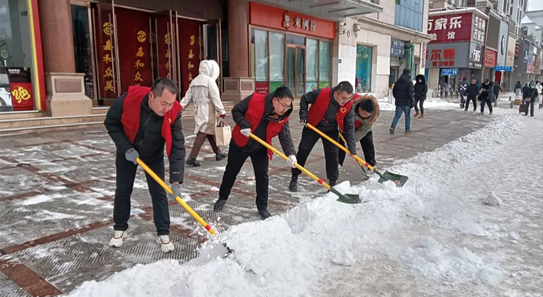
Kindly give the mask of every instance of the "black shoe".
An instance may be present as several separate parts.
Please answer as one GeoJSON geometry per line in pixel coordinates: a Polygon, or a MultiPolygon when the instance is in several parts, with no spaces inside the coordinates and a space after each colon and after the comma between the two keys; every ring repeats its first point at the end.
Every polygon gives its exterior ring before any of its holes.
{"type": "Polygon", "coordinates": [[[294,174],[293,174],[290,181],[289,186],[289,190],[292,192],[297,192],[297,185],[298,175],[294,174]]]}
{"type": "Polygon", "coordinates": [[[218,199],[214,205],[213,209],[215,213],[216,212],[221,212],[223,210],[225,203],[226,205],[227,200],[219,199],[218,199]]]}
{"type": "Polygon", "coordinates": [[[336,185],[337,181],[333,180],[330,180],[329,182],[329,186],[332,187],[336,185]]]}
{"type": "Polygon", "coordinates": [[[220,161],[227,157],[227,155],[223,153],[219,153],[217,154],[216,155],[216,161],[220,161]]]}
{"type": "Polygon", "coordinates": [[[271,215],[266,209],[262,209],[264,210],[258,210],[258,214],[259,214],[262,220],[264,220],[272,216],[271,215]]]}
{"type": "Polygon", "coordinates": [[[197,167],[201,165],[198,161],[194,158],[189,157],[186,161],[186,164],[193,167],[197,167]]]}

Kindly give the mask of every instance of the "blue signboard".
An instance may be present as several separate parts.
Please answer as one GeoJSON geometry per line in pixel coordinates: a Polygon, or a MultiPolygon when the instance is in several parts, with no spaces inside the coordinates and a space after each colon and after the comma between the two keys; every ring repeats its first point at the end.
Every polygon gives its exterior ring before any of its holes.
{"type": "Polygon", "coordinates": [[[494,72],[495,71],[512,72],[512,66],[495,66],[494,68],[494,72]]]}
{"type": "Polygon", "coordinates": [[[392,39],[391,40],[391,56],[394,57],[401,57],[401,58],[405,57],[405,42],[400,40],[392,39]]]}
{"type": "Polygon", "coordinates": [[[454,68],[455,69],[441,69],[441,75],[444,76],[458,76],[458,69],[454,68]]]}

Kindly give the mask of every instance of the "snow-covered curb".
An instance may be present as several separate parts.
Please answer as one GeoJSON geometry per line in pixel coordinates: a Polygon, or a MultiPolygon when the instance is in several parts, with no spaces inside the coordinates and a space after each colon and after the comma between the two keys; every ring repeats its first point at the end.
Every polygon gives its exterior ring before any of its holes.
{"type": "Polygon", "coordinates": [[[491,263],[487,263],[478,255],[464,248],[444,246],[430,237],[420,237],[417,242],[402,236],[413,220],[429,220],[437,227],[456,232],[487,237],[487,231],[477,221],[470,217],[469,212],[463,205],[467,198],[462,195],[462,190],[448,187],[448,182],[462,172],[464,167],[481,165],[481,154],[490,152],[503,142],[511,140],[524,125],[518,116],[498,116],[486,127],[452,142],[434,151],[420,154],[410,159],[399,162],[388,170],[409,176],[411,180],[402,188],[397,188],[390,182],[381,185],[374,179],[364,184],[351,187],[347,181],[337,186],[341,192],[357,193],[369,203],[354,205],[338,203],[334,194],[329,194],[298,206],[283,214],[264,221],[246,223],[234,226],[221,235],[220,240],[226,242],[236,252],[227,258],[215,257],[222,246],[215,240],[207,243],[201,248],[201,257],[182,265],[172,260],[137,266],[119,273],[102,282],[85,282],[69,296],[309,296],[317,283],[339,267],[354,265],[360,260],[386,258],[399,263],[415,273],[428,278],[453,280],[462,278],[493,285],[499,281],[500,270],[491,263]]]}

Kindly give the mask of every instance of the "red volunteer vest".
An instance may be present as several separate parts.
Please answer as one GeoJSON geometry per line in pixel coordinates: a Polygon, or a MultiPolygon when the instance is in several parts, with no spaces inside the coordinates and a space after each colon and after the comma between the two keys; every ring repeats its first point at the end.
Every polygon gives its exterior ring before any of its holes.
{"type": "MultiPolygon", "coordinates": [[[[140,117],[141,105],[144,97],[150,92],[151,88],[147,87],[134,86],[130,86],[127,94],[123,103],[123,112],[121,118],[121,123],[122,121],[124,131],[131,143],[133,143],[138,132],[140,123],[140,117]]],[[[176,100],[173,106],[164,116],[161,130],[161,134],[165,141],[168,157],[170,156],[172,145],[172,141],[171,126],[177,117],[182,108],[176,100]]]]}
{"type": "MultiPolygon", "coordinates": [[[[245,118],[248,120],[252,127],[252,132],[253,134],[261,121],[264,114],[265,108],[265,94],[260,94],[254,93],[250,99],[247,111],[245,114],[245,118]]],[[[270,121],[267,127],[266,134],[266,142],[272,146],[272,138],[276,136],[281,132],[283,125],[288,122],[289,118],[288,117],[278,122],[270,121]]],[[[241,130],[240,126],[236,124],[232,132],[232,137],[238,146],[243,147],[248,143],[250,137],[246,137],[239,131],[241,130]]],[[[273,154],[272,151],[268,149],[267,152],[271,161],[273,154]]]]}
{"type": "MultiPolygon", "coordinates": [[[[319,122],[323,119],[331,100],[330,95],[330,89],[326,88],[321,90],[321,91],[315,102],[310,106],[308,113],[308,121],[312,126],[317,126],[319,122]]],[[[343,106],[339,106],[338,112],[336,116],[336,120],[341,131],[343,131],[344,123],[344,119],[347,114],[350,110],[352,106],[352,100],[343,106]]]]}

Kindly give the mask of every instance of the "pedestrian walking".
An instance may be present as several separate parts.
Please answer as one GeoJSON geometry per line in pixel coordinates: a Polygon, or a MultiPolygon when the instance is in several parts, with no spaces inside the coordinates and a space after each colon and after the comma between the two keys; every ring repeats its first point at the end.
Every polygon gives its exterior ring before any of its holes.
{"type": "Polygon", "coordinates": [[[493,111],[492,103],[493,101],[494,91],[492,82],[491,82],[487,79],[486,78],[481,87],[481,92],[479,95],[479,101],[481,101],[481,108],[480,115],[484,114],[484,112],[485,102],[488,107],[489,109],[489,114],[492,115],[493,111]]]}
{"type": "Polygon", "coordinates": [[[424,102],[426,99],[427,95],[428,87],[425,80],[425,76],[420,74],[416,76],[416,82],[414,86],[414,107],[416,112],[414,116],[415,117],[424,118],[424,102]],[[420,106],[420,114],[419,111],[419,104],[420,106]]]}
{"type": "Polygon", "coordinates": [[[494,82],[493,85],[494,100],[495,99],[497,101],[499,97],[499,93],[502,91],[503,91],[501,87],[498,82],[494,82]]]}
{"type": "Polygon", "coordinates": [[[534,114],[534,105],[537,98],[539,94],[537,89],[536,86],[535,82],[532,81],[529,86],[529,88],[525,89],[525,91],[523,94],[523,101],[529,106],[526,106],[525,111],[525,115],[528,115],[528,109],[530,109],[530,114],[533,118],[534,114]]]}
{"type": "Polygon", "coordinates": [[[394,134],[396,126],[403,113],[405,114],[405,132],[410,134],[410,111],[413,106],[414,102],[414,86],[411,80],[411,73],[409,69],[405,69],[400,77],[395,83],[395,87],[393,91],[393,95],[395,99],[396,110],[395,111],[395,116],[392,122],[391,126],[389,130],[390,134],[394,134]]]}
{"type": "Polygon", "coordinates": [[[459,91],[461,99],[460,106],[462,108],[464,108],[466,102],[465,97],[465,95],[467,91],[468,85],[469,85],[466,77],[465,76],[461,82],[460,81],[459,87],[459,91]]]}
{"type": "MultiPolygon", "coordinates": [[[[131,197],[137,169],[137,159],[139,158],[163,180],[165,175],[164,160],[164,150],[165,146],[169,162],[169,178],[173,192],[172,199],[181,195],[181,186],[183,182],[185,149],[181,118],[181,106],[176,99],[178,92],[175,82],[166,78],[158,78],[151,87],[130,86],[127,92],[117,99],[107,112],[104,124],[116,147],[116,186],[113,210],[114,234],[109,243],[110,247],[120,247],[127,236],[128,223],[131,207],[131,197]]],[[[170,252],[175,249],[169,237],[170,219],[166,191],[150,176],[146,172],[146,178],[153,205],[153,218],[157,234],[157,241],[162,252],[170,252]]]]}
{"type": "Polygon", "coordinates": [[[219,212],[223,210],[236,179],[246,159],[250,157],[254,171],[256,183],[256,204],[258,213],[263,220],[271,216],[267,209],[269,181],[268,176],[269,165],[273,152],[249,137],[251,133],[264,140],[271,145],[273,137],[278,136],[284,152],[289,158],[289,165],[294,167],[297,161],[288,123],[292,108],[293,93],[286,87],[279,87],[273,93],[265,94],[254,93],[235,105],[232,110],[232,114],[235,124],[232,134],[226,168],[224,173],[219,191],[219,197],[214,206],[214,211],[219,212]]]}
{"type": "Polygon", "coordinates": [[[181,101],[182,108],[186,108],[188,104],[193,103],[194,107],[194,117],[195,125],[194,132],[196,136],[192,149],[189,156],[186,161],[188,166],[196,167],[202,165],[196,159],[203,144],[207,138],[215,155],[215,158],[218,162],[226,157],[220,150],[216,143],[215,134],[215,129],[217,122],[217,115],[224,120],[226,113],[220,97],[220,93],[216,81],[220,73],[219,65],[213,60],[205,60],[200,62],[199,69],[199,75],[194,78],[181,101]]]}
{"type": "Polygon", "coordinates": [[[465,107],[465,111],[467,111],[471,100],[473,103],[473,111],[475,112],[477,109],[477,105],[476,100],[479,93],[479,88],[477,85],[477,81],[474,79],[472,79],[470,84],[467,88],[465,95],[467,99],[465,107]]]}
{"type": "Polygon", "coordinates": [[[515,85],[515,94],[516,98],[520,98],[523,92],[521,82],[519,81],[517,81],[515,85]]]}

